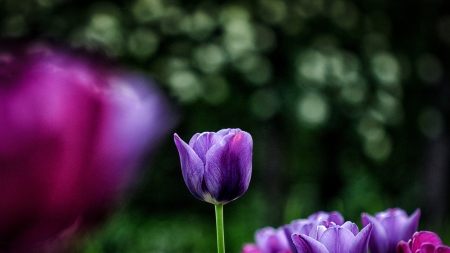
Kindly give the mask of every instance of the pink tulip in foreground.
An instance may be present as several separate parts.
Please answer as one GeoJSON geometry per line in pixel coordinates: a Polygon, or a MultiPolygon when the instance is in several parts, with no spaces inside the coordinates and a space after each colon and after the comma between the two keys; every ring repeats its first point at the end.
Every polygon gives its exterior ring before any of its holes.
{"type": "Polygon", "coordinates": [[[43,43],[0,42],[0,251],[23,252],[38,251],[42,245],[46,245],[71,229],[95,222],[114,204],[135,175],[138,162],[170,128],[173,122],[166,101],[149,80],[142,76],[122,70],[102,59],[79,52],[70,51],[43,43]]]}

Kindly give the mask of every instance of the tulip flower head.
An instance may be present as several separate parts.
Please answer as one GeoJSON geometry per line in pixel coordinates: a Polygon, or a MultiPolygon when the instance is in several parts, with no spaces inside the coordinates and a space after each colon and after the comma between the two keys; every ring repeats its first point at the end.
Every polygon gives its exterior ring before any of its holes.
{"type": "Polygon", "coordinates": [[[212,132],[197,133],[191,139],[187,145],[177,134],[174,134],[174,141],[179,153],[183,178],[190,192],[197,198],[215,205],[216,215],[217,243],[219,253],[225,253],[223,217],[223,205],[238,198],[244,194],[248,187],[250,182],[252,169],[252,156],[253,142],[250,134],[239,129],[223,129],[216,133],[212,132]]]}
{"type": "MultiPolygon", "coordinates": [[[[293,233],[300,234],[309,235],[309,234],[313,228],[319,225],[328,225],[332,222],[337,225],[341,225],[344,223],[344,219],[342,215],[337,211],[331,212],[326,212],[320,211],[311,215],[306,219],[300,219],[292,221],[289,225],[284,225],[284,230],[286,237],[290,239],[293,233]]],[[[295,247],[291,240],[289,240],[289,244],[292,252],[295,252],[295,247]]]]}
{"type": "Polygon", "coordinates": [[[342,225],[337,225],[332,222],[330,222],[325,225],[319,225],[312,229],[309,235],[301,234],[293,234],[292,239],[298,253],[366,253],[368,248],[368,243],[371,231],[372,231],[372,224],[367,225],[359,232],[357,225],[351,222],[347,222],[342,225]]]}
{"type": "Polygon", "coordinates": [[[225,129],[217,132],[207,132],[195,134],[187,145],[176,133],[174,136],[175,143],[179,153],[183,178],[190,192],[198,199],[214,204],[225,204],[239,197],[244,194],[248,187],[250,182],[252,169],[252,154],[253,144],[251,135],[248,133],[239,129],[225,129]]]}
{"type": "Polygon", "coordinates": [[[33,252],[42,244],[76,227],[94,223],[114,204],[135,175],[138,161],[173,125],[167,101],[150,80],[143,76],[123,70],[100,57],[43,42],[0,42],[0,251],[33,252]]]}
{"type": "Polygon", "coordinates": [[[408,240],[418,228],[418,224],[420,216],[420,211],[418,208],[409,218],[407,214],[404,210],[397,208],[392,209],[389,209],[383,212],[378,213],[374,216],[364,213],[361,215],[363,227],[372,222],[374,227],[370,237],[369,246],[371,253],[395,253],[398,243],[403,240],[408,240]]]}
{"type": "Polygon", "coordinates": [[[398,244],[397,249],[397,253],[450,253],[450,247],[444,245],[438,235],[432,232],[426,231],[422,231],[418,232],[415,232],[411,239],[408,242],[402,241],[398,244]]]}
{"type": "Polygon", "coordinates": [[[284,229],[282,228],[275,229],[271,227],[267,227],[257,231],[255,234],[255,241],[257,246],[261,251],[261,253],[287,253],[291,251],[288,240],[284,232],[284,229]]]}
{"type": "Polygon", "coordinates": [[[319,225],[329,226],[331,224],[340,225],[344,224],[344,218],[338,211],[328,212],[320,211],[311,215],[306,219],[300,219],[292,221],[290,224],[285,225],[280,228],[276,229],[269,227],[264,228],[256,231],[255,236],[255,240],[256,244],[246,244],[242,249],[242,253],[260,252],[261,253],[284,253],[297,252],[296,248],[291,239],[292,234],[300,234],[309,235],[312,229],[319,225]]]}

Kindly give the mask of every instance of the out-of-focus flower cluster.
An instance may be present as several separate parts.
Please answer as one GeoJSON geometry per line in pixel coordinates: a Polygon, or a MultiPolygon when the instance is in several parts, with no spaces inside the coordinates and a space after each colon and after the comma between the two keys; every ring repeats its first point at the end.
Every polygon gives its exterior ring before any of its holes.
{"type": "Polygon", "coordinates": [[[364,212],[361,216],[363,227],[360,231],[355,223],[349,221],[345,222],[343,216],[337,212],[318,212],[305,219],[295,220],[288,224],[276,229],[268,226],[255,232],[255,244],[247,244],[243,246],[242,253],[327,253],[331,252],[338,253],[365,253],[369,250],[373,253],[419,253],[450,252],[450,248],[444,245],[437,234],[427,231],[417,232],[420,215],[419,208],[410,217],[403,209],[395,208],[378,213],[374,217],[364,212]]]}

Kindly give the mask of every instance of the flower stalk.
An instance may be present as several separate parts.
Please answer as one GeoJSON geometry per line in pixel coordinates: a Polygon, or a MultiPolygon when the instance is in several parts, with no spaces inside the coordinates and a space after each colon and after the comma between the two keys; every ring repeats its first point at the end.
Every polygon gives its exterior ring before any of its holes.
{"type": "Polygon", "coordinates": [[[215,204],[216,224],[217,237],[217,241],[218,253],[225,253],[224,231],[223,212],[223,204],[215,204]]]}

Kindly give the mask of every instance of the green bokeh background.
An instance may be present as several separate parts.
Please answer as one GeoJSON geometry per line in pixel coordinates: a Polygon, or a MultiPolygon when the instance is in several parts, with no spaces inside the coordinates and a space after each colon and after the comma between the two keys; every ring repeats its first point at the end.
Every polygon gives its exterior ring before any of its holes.
{"type": "MultiPolygon", "coordinates": [[[[146,73],[153,77],[178,108],[180,117],[176,131],[186,142],[194,133],[238,127],[252,134],[254,141],[253,174],[249,190],[239,199],[225,206],[226,247],[228,252],[239,252],[243,244],[252,241],[255,230],[267,226],[277,227],[320,210],[341,212],[346,219],[360,224],[360,212],[376,213],[391,207],[401,207],[411,214],[418,206],[423,211],[419,229],[436,231],[446,244],[450,244],[450,223],[448,206],[449,150],[448,136],[450,44],[450,2],[443,0],[357,0],[264,0],[218,1],[135,0],[123,1],[48,0],[0,0],[0,36],[5,37],[48,37],[92,50],[104,52],[126,67],[146,73]]],[[[76,252],[215,252],[214,207],[191,196],[182,179],[178,155],[171,136],[167,136],[160,148],[143,166],[143,173],[135,188],[102,227],[88,233],[76,243],[76,252]]]]}

